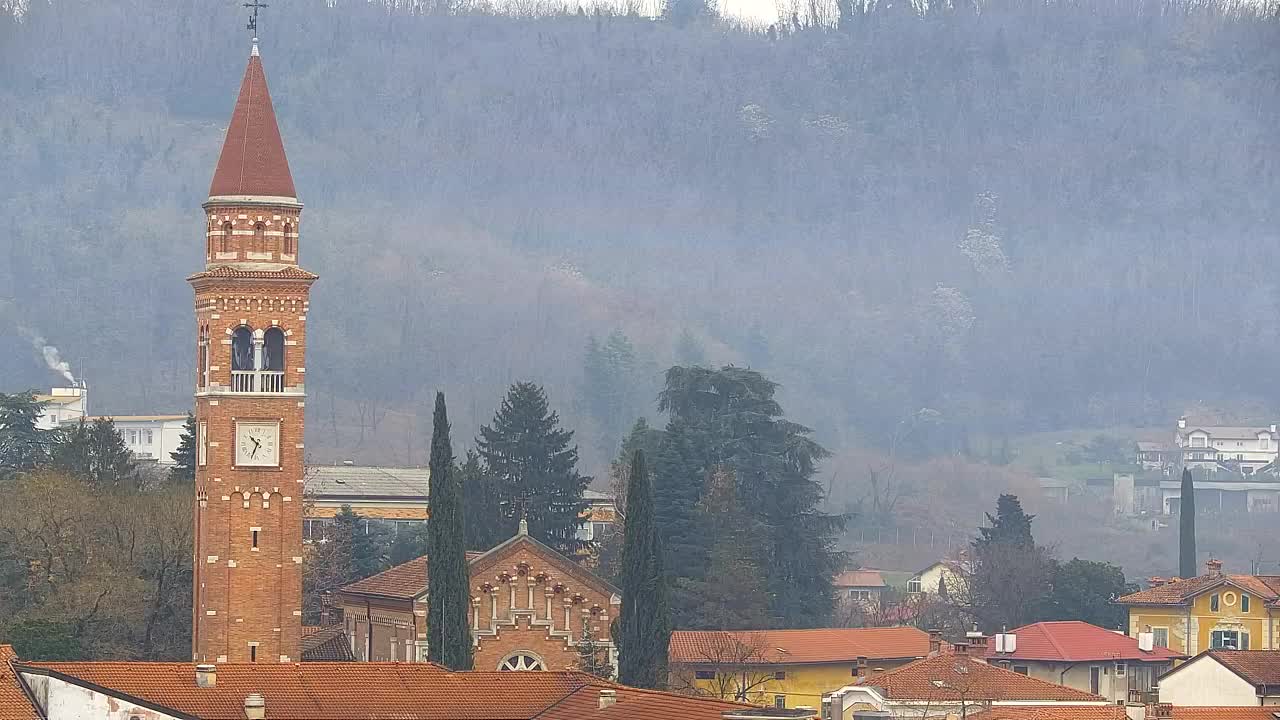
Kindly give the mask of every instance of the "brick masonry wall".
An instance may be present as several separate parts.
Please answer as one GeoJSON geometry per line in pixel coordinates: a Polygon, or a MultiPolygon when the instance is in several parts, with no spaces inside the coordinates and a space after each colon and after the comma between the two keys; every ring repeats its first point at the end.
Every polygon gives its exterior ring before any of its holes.
{"type": "MultiPolygon", "coordinates": [[[[302,544],[304,425],[305,327],[310,281],[275,281],[252,278],[202,278],[194,280],[197,337],[208,337],[208,387],[196,378],[196,420],[204,438],[203,463],[197,469],[196,487],[193,628],[193,659],[202,662],[280,662],[300,660],[302,589],[302,544]],[[231,332],[243,323],[256,331],[278,326],[285,334],[285,393],[231,393],[231,332]],[[241,421],[279,422],[279,465],[275,467],[237,467],[234,460],[236,424],[241,421]],[[257,548],[252,542],[257,528],[257,548]]],[[[242,226],[248,213],[254,223],[260,214],[275,232],[286,216],[297,229],[296,208],[227,208],[227,213],[242,226]]],[[[231,236],[242,261],[254,234],[231,236]]],[[[284,237],[267,235],[277,241],[276,258],[281,258],[284,237]]]]}

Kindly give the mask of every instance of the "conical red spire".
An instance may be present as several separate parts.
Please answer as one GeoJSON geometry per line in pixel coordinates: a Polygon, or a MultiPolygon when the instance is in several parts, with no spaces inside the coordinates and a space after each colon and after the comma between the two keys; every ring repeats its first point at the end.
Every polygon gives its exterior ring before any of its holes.
{"type": "Polygon", "coordinates": [[[297,198],[259,54],[255,43],[243,80],[210,188],[210,196],[268,196],[297,198]]]}

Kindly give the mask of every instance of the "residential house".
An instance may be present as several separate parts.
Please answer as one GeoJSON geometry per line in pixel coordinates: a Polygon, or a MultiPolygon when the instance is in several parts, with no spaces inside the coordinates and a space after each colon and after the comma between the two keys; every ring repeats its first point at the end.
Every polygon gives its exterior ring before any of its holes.
{"type": "Polygon", "coordinates": [[[863,568],[843,571],[834,578],[832,584],[837,602],[846,607],[862,608],[879,606],[884,592],[889,588],[879,569],[863,568]]]}
{"type": "Polygon", "coordinates": [[[964,717],[976,720],[983,718],[1005,718],[1023,720],[1034,717],[1086,718],[1090,717],[1123,718],[1123,709],[1100,696],[1060,684],[1045,681],[988,664],[980,657],[970,654],[968,645],[960,643],[950,652],[941,652],[884,672],[872,672],[843,687],[824,695],[823,705],[832,720],[851,720],[866,711],[888,713],[881,717],[933,719],[964,717]]]}
{"type": "Polygon", "coordinates": [[[1174,439],[1183,466],[1212,472],[1223,471],[1248,475],[1276,461],[1280,454],[1280,434],[1275,423],[1265,426],[1210,426],[1190,425],[1184,417],[1179,419],[1174,439]]]}
{"type": "MultiPolygon", "coordinates": [[[[429,516],[428,501],[430,470],[425,467],[362,466],[345,462],[337,465],[314,465],[307,468],[304,478],[305,492],[304,542],[313,542],[322,538],[331,519],[346,505],[362,517],[366,530],[380,525],[394,534],[410,530],[426,521],[429,516]]],[[[617,515],[616,504],[612,496],[596,491],[586,490],[583,499],[589,504],[577,536],[584,541],[602,541],[616,526],[617,515]]]]}
{"type": "Polygon", "coordinates": [[[137,662],[20,662],[7,646],[0,646],[0,718],[6,720],[319,720],[326,718],[369,720],[394,717],[403,720],[705,720],[739,720],[750,708],[739,703],[626,687],[582,673],[565,671],[510,673],[486,671],[452,672],[433,664],[371,663],[220,663],[216,665],[137,662]]]}
{"type": "MultiPolygon", "coordinates": [[[[561,670],[576,667],[584,632],[616,668],[616,649],[610,637],[610,621],[618,616],[621,600],[618,589],[529,535],[523,522],[517,534],[487,552],[468,554],[471,583],[469,616],[475,645],[474,668],[486,670],[561,670]]],[[[355,658],[362,661],[392,661],[423,662],[426,658],[426,602],[428,588],[425,555],[339,589],[334,604],[342,611],[344,630],[355,658]]]]}
{"type": "MultiPolygon", "coordinates": [[[[180,445],[188,416],[184,414],[171,414],[167,415],[130,415],[91,417],[82,418],[84,422],[89,423],[99,420],[109,420],[123,439],[124,444],[136,460],[154,462],[163,466],[171,466],[176,464],[172,457],[180,445]]],[[[63,428],[78,423],[80,418],[63,422],[63,428]]]]}
{"type": "Polygon", "coordinates": [[[1129,635],[1135,637],[1141,632],[1152,632],[1155,647],[1165,647],[1177,653],[1190,656],[1207,649],[1277,649],[1275,631],[1280,628],[1280,576],[1231,575],[1222,573],[1222,561],[1211,560],[1206,563],[1207,573],[1193,578],[1167,580],[1152,577],[1147,589],[1121,597],[1115,602],[1127,606],[1129,614],[1129,635]]]}
{"type": "Polygon", "coordinates": [[[672,633],[669,649],[671,687],[701,695],[740,700],[777,708],[818,707],[824,694],[871,670],[898,667],[926,655],[939,647],[940,639],[915,628],[836,628],[793,630],[704,631],[679,630],[672,633]]]}
{"type": "Polygon", "coordinates": [[[1145,471],[1153,471],[1165,473],[1169,472],[1181,459],[1181,453],[1173,451],[1167,443],[1156,441],[1137,441],[1135,448],[1135,464],[1139,466],[1145,471]]]}
{"type": "Polygon", "coordinates": [[[986,651],[987,662],[1031,677],[1090,692],[1117,703],[1138,702],[1145,703],[1154,699],[1156,679],[1171,668],[1174,661],[1186,658],[1164,647],[1155,647],[1153,636],[1132,637],[1081,621],[1052,621],[1026,625],[989,639],[986,651]]]}
{"type": "Polygon", "coordinates": [[[1207,650],[1175,668],[1159,679],[1159,702],[1182,706],[1272,706],[1272,712],[1280,711],[1280,691],[1280,650],[1207,650]]]}
{"type": "Polygon", "coordinates": [[[958,558],[939,560],[923,569],[908,580],[905,590],[910,594],[917,593],[938,594],[956,596],[962,591],[969,562],[962,552],[958,558]]]}

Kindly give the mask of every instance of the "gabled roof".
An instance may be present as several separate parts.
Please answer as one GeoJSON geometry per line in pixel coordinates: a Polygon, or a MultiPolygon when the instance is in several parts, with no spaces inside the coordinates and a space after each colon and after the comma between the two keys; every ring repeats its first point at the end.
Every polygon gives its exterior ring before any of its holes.
{"type": "Polygon", "coordinates": [[[245,72],[210,188],[209,197],[230,196],[261,196],[296,199],[296,193],[259,54],[255,44],[245,72]]]}
{"type": "Polygon", "coordinates": [[[16,655],[10,645],[0,645],[0,720],[40,720],[39,716],[11,667],[11,663],[16,660],[16,655]]]}
{"type": "Polygon", "coordinates": [[[355,661],[343,624],[324,627],[304,627],[301,642],[301,657],[304,662],[329,661],[340,662],[355,661]]]}
{"type": "Polygon", "coordinates": [[[1280,689],[1280,650],[1230,650],[1212,649],[1203,652],[1163,675],[1161,680],[1172,677],[1191,665],[1207,658],[1214,660],[1252,686],[1270,686],[1280,689]]]}
{"type": "Polygon", "coordinates": [[[1016,638],[1016,650],[1012,653],[995,653],[995,638],[988,639],[987,654],[988,660],[1036,660],[1060,662],[1112,661],[1138,661],[1159,662],[1187,657],[1164,648],[1154,648],[1150,653],[1140,650],[1136,639],[1081,621],[1053,621],[1030,624],[1010,631],[1016,638]]]}
{"type": "Polygon", "coordinates": [[[1275,706],[1197,707],[1174,706],[1172,720],[1280,720],[1280,708],[1275,706]]]}
{"type": "Polygon", "coordinates": [[[1202,432],[1212,437],[1223,439],[1255,439],[1261,434],[1272,435],[1269,426],[1189,426],[1184,430],[1179,430],[1179,435],[1186,436],[1198,432],[1202,432]]]}
{"type": "Polygon", "coordinates": [[[836,628],[793,630],[695,631],[673,631],[669,646],[669,662],[673,664],[778,664],[851,663],[862,657],[875,660],[921,658],[929,653],[929,634],[916,628],[900,627],[896,628],[836,628]]]}
{"type": "Polygon", "coordinates": [[[278,664],[218,663],[214,688],[197,687],[193,663],[76,662],[16,664],[20,672],[48,675],[184,718],[204,720],[243,720],[245,695],[261,693],[270,720],[370,720],[390,718],[401,720],[584,720],[596,718],[719,720],[722,710],[741,708],[738,704],[628,688],[576,672],[455,672],[427,663],[292,663],[278,664]],[[598,707],[600,690],[614,690],[617,704],[603,710],[598,707]]]}
{"type": "Polygon", "coordinates": [[[1196,597],[1214,588],[1230,584],[1267,602],[1275,602],[1280,596],[1280,576],[1226,575],[1205,574],[1192,578],[1182,579],[1117,598],[1116,603],[1131,605],[1182,605],[1190,603],[1196,597]]]}
{"type": "Polygon", "coordinates": [[[1064,686],[1051,683],[990,665],[980,659],[949,653],[945,653],[916,661],[895,669],[862,678],[854,684],[878,688],[884,697],[894,700],[935,701],[987,701],[1072,702],[1106,702],[1102,697],[1064,686]]]}
{"type": "Polygon", "coordinates": [[[880,571],[873,569],[844,570],[834,578],[832,583],[835,588],[883,588],[887,586],[880,571]]]}

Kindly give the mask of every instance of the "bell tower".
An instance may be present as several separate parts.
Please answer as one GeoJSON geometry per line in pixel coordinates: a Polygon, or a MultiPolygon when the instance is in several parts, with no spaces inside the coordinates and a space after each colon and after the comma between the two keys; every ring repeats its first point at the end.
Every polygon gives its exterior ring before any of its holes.
{"type": "Polygon", "coordinates": [[[193,659],[197,662],[295,662],[300,660],[302,593],[302,517],[306,326],[310,286],[318,277],[298,267],[301,213],[255,40],[204,207],[205,269],[187,278],[194,290],[197,339],[195,402],[197,449],[193,615],[193,659]]]}

